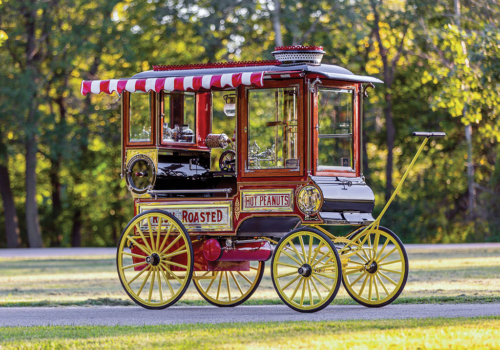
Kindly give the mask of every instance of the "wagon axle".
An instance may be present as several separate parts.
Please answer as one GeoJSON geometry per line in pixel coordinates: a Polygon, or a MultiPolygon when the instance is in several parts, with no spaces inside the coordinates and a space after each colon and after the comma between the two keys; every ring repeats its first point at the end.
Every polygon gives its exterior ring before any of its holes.
{"type": "Polygon", "coordinates": [[[160,262],[160,256],[156,253],[154,253],[147,257],[146,258],[146,262],[151,265],[154,266],[158,266],[160,262]]]}
{"type": "Polygon", "coordinates": [[[378,266],[376,262],[372,262],[371,264],[367,263],[365,266],[365,270],[369,273],[372,274],[376,272],[378,268],[378,266]]]}

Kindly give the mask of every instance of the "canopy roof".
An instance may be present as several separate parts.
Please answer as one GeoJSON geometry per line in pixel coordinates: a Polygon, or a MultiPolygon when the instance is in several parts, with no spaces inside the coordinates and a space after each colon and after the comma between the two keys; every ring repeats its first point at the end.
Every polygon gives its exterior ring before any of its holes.
{"type": "Polygon", "coordinates": [[[338,66],[325,64],[317,65],[301,64],[291,65],[259,65],[228,67],[221,65],[213,68],[191,69],[187,65],[186,69],[164,70],[152,70],[139,73],[130,78],[105,80],[82,81],[81,92],[84,96],[89,93],[98,94],[102,92],[109,94],[116,92],[120,94],[124,91],[132,92],[167,91],[197,91],[201,89],[220,88],[232,88],[242,85],[264,86],[264,79],[297,77],[307,73],[315,73],[326,78],[334,79],[343,81],[363,83],[384,83],[380,80],[373,77],[355,75],[348,70],[338,66]]]}

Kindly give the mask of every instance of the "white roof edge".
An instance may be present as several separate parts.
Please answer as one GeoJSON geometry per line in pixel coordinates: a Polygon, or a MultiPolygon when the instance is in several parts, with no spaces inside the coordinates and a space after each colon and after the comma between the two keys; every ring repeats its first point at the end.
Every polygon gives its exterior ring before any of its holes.
{"type": "Polygon", "coordinates": [[[369,83],[384,83],[383,81],[377,78],[368,76],[352,75],[334,73],[318,72],[319,73],[333,79],[345,80],[358,82],[369,83]]]}

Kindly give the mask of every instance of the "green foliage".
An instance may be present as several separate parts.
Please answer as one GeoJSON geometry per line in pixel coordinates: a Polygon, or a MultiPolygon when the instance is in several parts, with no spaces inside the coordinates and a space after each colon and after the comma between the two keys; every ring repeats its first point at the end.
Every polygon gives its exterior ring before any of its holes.
{"type": "MultiPolygon", "coordinates": [[[[136,0],[23,2],[9,0],[0,2],[0,134],[2,149],[1,161],[7,160],[23,241],[26,246],[25,207],[25,144],[27,136],[34,134],[38,140],[37,195],[44,243],[52,246],[77,244],[79,239],[83,245],[112,245],[133,214],[131,199],[119,175],[120,119],[116,97],[90,96],[83,98],[79,92],[81,80],[130,76],[155,64],[178,64],[232,60],[270,59],[276,38],[273,22],[276,18],[276,1],[239,0],[235,1],[182,0],[149,2],[136,0]],[[30,63],[24,60],[30,24],[34,24],[37,49],[32,54],[30,63]],[[26,21],[26,10],[33,15],[33,23],[26,21]],[[36,108],[32,120],[28,111],[34,104],[36,108]]],[[[500,57],[499,4],[490,0],[462,1],[461,17],[454,17],[454,10],[448,1],[391,1],[382,3],[374,0],[330,2],[315,0],[294,1],[280,0],[280,23],[284,44],[321,44],[327,52],[324,62],[343,66],[357,74],[374,75],[387,80],[385,64],[381,56],[383,49],[395,67],[391,85],[379,85],[365,102],[365,135],[368,165],[364,172],[376,195],[378,212],[383,206],[387,149],[384,109],[388,106],[387,96],[391,96],[396,133],[394,153],[395,180],[399,180],[419,143],[408,135],[414,130],[444,130],[448,136],[430,144],[417,164],[402,193],[382,221],[384,225],[392,228],[408,242],[451,242],[500,239],[499,198],[500,193],[499,146],[500,137],[499,108],[500,57]],[[467,194],[465,124],[472,124],[477,209],[471,219],[467,194]],[[380,40],[374,34],[378,25],[380,40]]],[[[215,100],[219,112],[214,113],[214,132],[224,132],[231,136],[235,120],[221,115],[223,101],[219,93],[215,100]]],[[[4,237],[0,234],[0,246],[4,246],[4,237]]],[[[5,219],[0,214],[0,228],[5,219]]]]}

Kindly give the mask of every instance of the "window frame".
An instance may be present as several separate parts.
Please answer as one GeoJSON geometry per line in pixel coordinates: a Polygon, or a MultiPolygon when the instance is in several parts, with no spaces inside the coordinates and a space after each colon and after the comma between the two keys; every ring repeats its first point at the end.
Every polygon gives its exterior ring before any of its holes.
{"type": "Polygon", "coordinates": [[[137,146],[141,147],[146,146],[154,146],[156,141],[156,125],[155,121],[156,101],[156,97],[154,96],[154,92],[145,93],[145,95],[149,95],[150,100],[151,98],[151,103],[149,112],[150,116],[151,134],[151,140],[147,142],[138,142],[130,140],[131,115],[130,100],[131,92],[124,91],[122,94],[122,103],[123,111],[122,109],[124,123],[123,138],[124,142],[127,147],[132,147],[137,146]]]}
{"type": "Polygon", "coordinates": [[[318,91],[322,88],[348,89],[353,91],[353,106],[352,127],[353,135],[352,139],[353,147],[353,168],[341,169],[341,167],[334,169],[325,169],[317,170],[320,168],[318,163],[319,155],[319,100],[318,92],[313,94],[313,136],[312,141],[313,145],[312,150],[313,148],[313,174],[317,176],[330,176],[353,177],[359,177],[360,166],[359,162],[360,158],[360,141],[359,128],[360,124],[359,93],[359,83],[349,83],[337,81],[329,81],[325,79],[317,86],[318,91]]]}
{"type": "Polygon", "coordinates": [[[264,86],[260,87],[244,86],[244,98],[240,106],[237,106],[239,115],[238,138],[239,149],[241,150],[241,160],[240,164],[241,177],[245,178],[258,177],[296,177],[305,175],[305,155],[304,148],[305,144],[304,139],[305,132],[304,119],[304,99],[303,95],[304,89],[303,79],[291,79],[284,81],[265,81],[264,86]],[[249,101],[248,97],[249,91],[284,88],[288,88],[293,87],[297,88],[297,149],[299,161],[299,166],[298,170],[289,168],[253,169],[247,169],[248,161],[248,131],[249,125],[248,120],[249,114],[249,101]]]}
{"type": "MultiPolygon", "coordinates": [[[[198,144],[197,140],[199,133],[198,128],[199,124],[198,111],[198,101],[199,97],[197,92],[181,91],[169,91],[163,90],[158,93],[159,98],[157,115],[158,115],[158,146],[170,147],[171,146],[184,147],[186,146],[191,147],[198,144]],[[195,126],[194,130],[192,129],[194,133],[193,142],[185,142],[163,141],[163,123],[162,116],[164,117],[165,108],[164,104],[165,94],[171,95],[173,93],[184,94],[187,92],[194,94],[194,120],[195,126]]],[[[171,106],[170,104],[169,108],[170,113],[169,117],[171,117],[171,106]]],[[[171,104],[171,100],[169,99],[170,103],[171,104]]]]}

